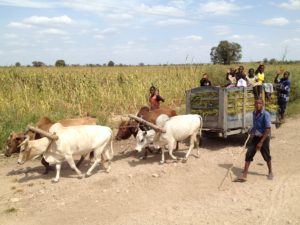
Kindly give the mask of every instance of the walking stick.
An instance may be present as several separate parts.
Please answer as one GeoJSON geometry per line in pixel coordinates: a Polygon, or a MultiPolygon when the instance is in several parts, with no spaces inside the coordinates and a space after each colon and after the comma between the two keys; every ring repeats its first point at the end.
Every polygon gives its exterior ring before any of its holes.
{"type": "Polygon", "coordinates": [[[246,148],[246,146],[251,135],[249,133],[248,136],[242,148],[243,148],[239,155],[234,159],[232,164],[228,169],[218,188],[220,190],[225,180],[229,173],[231,180],[232,182],[232,169],[235,163],[235,162],[239,157],[243,152],[244,154],[244,152],[246,148]]]}

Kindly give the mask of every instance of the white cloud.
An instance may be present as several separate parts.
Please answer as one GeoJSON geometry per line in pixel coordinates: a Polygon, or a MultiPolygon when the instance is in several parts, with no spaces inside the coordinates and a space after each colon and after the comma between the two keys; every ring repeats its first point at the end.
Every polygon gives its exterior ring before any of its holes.
{"type": "Polygon", "coordinates": [[[71,18],[65,15],[57,17],[34,16],[27,18],[23,19],[23,23],[31,25],[40,26],[53,26],[68,25],[72,23],[73,22],[71,18]]]}
{"type": "Polygon", "coordinates": [[[283,41],[283,44],[289,44],[296,45],[300,45],[300,38],[290,38],[292,39],[287,39],[283,41]]]}
{"type": "Polygon", "coordinates": [[[18,35],[11,33],[6,33],[2,35],[4,36],[3,37],[6,39],[11,39],[9,40],[14,39],[15,39],[19,36],[18,35]]]}
{"type": "Polygon", "coordinates": [[[54,4],[50,2],[46,2],[30,0],[0,0],[0,5],[9,6],[17,7],[32,8],[50,8],[54,7],[54,4]]]}
{"type": "Polygon", "coordinates": [[[154,6],[148,6],[144,4],[141,4],[137,9],[138,12],[140,12],[148,14],[162,15],[167,16],[172,16],[177,17],[184,16],[185,14],[185,12],[175,7],[169,6],[158,5],[154,6]]]}
{"type": "Polygon", "coordinates": [[[96,29],[93,30],[94,33],[95,31],[94,37],[98,39],[104,39],[108,37],[109,36],[110,36],[114,35],[118,33],[117,29],[113,28],[108,28],[101,30],[100,30],[96,28],[96,29]]]}
{"type": "Polygon", "coordinates": [[[50,29],[46,29],[39,31],[40,34],[44,34],[55,35],[63,35],[67,34],[67,32],[62,30],[53,28],[48,28],[50,29]]]}
{"type": "Polygon", "coordinates": [[[214,32],[218,35],[225,35],[231,33],[231,28],[229,26],[223,25],[218,25],[213,27],[214,32]]]}
{"type": "Polygon", "coordinates": [[[234,1],[216,0],[218,1],[208,1],[207,3],[201,4],[200,5],[200,12],[208,14],[217,15],[229,15],[236,11],[238,11],[242,9],[246,9],[251,7],[249,6],[239,6],[236,4],[234,4],[234,1]]]}
{"type": "Polygon", "coordinates": [[[125,23],[133,20],[134,18],[133,16],[127,13],[121,13],[119,14],[111,14],[107,15],[107,17],[110,21],[112,20],[116,22],[118,22],[125,23]]]}
{"type": "Polygon", "coordinates": [[[288,1],[281,4],[279,6],[287,9],[294,10],[300,10],[300,0],[288,0],[288,1]]]}
{"type": "Polygon", "coordinates": [[[296,20],[295,22],[300,24],[300,20],[296,20]]]}
{"type": "Polygon", "coordinates": [[[165,19],[167,20],[162,20],[157,22],[156,24],[159,26],[178,26],[189,25],[194,24],[194,21],[189,20],[185,19],[165,19]]]}
{"type": "Polygon", "coordinates": [[[262,24],[266,25],[277,26],[283,26],[289,24],[289,20],[283,17],[279,17],[275,18],[269,19],[262,21],[262,24]]]}
{"type": "Polygon", "coordinates": [[[32,25],[22,23],[18,22],[11,22],[6,26],[10,27],[15,28],[27,29],[32,28],[32,25]]]}
{"type": "Polygon", "coordinates": [[[191,35],[187,36],[178,38],[174,38],[174,40],[179,41],[201,41],[203,38],[201,36],[197,35],[191,35]]]}
{"type": "Polygon", "coordinates": [[[250,35],[252,34],[248,35],[243,35],[235,34],[230,37],[233,39],[240,40],[244,40],[255,39],[255,35],[250,35]]]}

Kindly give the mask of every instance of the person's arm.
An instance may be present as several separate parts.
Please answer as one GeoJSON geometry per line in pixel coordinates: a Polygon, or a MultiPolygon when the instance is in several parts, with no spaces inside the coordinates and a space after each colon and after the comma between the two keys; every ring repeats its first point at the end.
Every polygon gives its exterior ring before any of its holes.
{"type": "Polygon", "coordinates": [[[277,72],[277,74],[274,80],[274,83],[278,84],[279,83],[279,79],[278,78],[280,74],[280,73],[277,72]]]}
{"type": "Polygon", "coordinates": [[[159,101],[165,102],[163,101],[165,101],[164,98],[163,98],[159,95],[157,95],[156,100],[159,101]]]}

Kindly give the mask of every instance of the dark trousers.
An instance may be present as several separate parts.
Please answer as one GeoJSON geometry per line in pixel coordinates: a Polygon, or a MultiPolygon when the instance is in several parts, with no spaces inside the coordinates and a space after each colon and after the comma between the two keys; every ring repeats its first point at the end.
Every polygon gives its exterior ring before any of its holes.
{"type": "MultiPolygon", "coordinates": [[[[256,147],[259,142],[261,138],[261,137],[254,136],[251,141],[251,143],[249,147],[248,148],[245,159],[246,162],[250,162],[253,161],[253,157],[255,156],[256,152],[256,147]]],[[[263,143],[263,144],[260,151],[262,156],[266,162],[269,162],[271,160],[270,149],[269,147],[270,143],[270,137],[267,137],[263,143]]]]}

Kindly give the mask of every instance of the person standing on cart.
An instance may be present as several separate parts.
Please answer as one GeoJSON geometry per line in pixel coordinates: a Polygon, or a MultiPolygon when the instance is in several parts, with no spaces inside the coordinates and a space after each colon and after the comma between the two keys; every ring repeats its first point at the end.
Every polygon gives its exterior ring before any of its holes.
{"type": "Polygon", "coordinates": [[[289,100],[289,96],[291,83],[289,79],[289,77],[290,73],[287,71],[285,71],[282,78],[279,79],[279,75],[283,74],[282,73],[283,72],[277,72],[277,74],[274,81],[277,85],[278,104],[279,106],[280,121],[283,122],[284,118],[284,116],[288,100],[289,100]]]}

